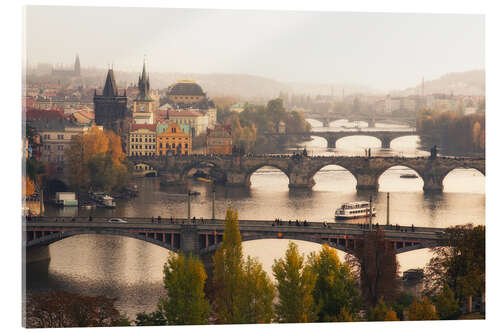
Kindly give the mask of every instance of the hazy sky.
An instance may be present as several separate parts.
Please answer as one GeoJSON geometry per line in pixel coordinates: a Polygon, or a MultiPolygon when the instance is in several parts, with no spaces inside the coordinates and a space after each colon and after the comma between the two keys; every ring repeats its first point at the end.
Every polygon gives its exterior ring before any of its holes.
{"type": "Polygon", "coordinates": [[[336,83],[353,83],[371,86],[376,89],[389,89],[404,88],[418,84],[423,76],[427,79],[436,78],[445,73],[484,68],[484,17],[480,15],[405,14],[269,11],[203,10],[132,8],[65,7],[26,7],[26,55],[31,65],[41,62],[73,64],[75,54],[79,53],[82,66],[106,67],[112,62],[116,70],[140,71],[146,53],[149,71],[212,73],[239,73],[259,75],[287,82],[336,83]]]}

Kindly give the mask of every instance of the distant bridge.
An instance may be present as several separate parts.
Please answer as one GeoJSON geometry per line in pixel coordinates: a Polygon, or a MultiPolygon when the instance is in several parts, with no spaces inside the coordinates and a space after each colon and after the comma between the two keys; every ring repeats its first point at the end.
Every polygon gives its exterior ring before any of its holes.
{"type": "Polygon", "coordinates": [[[378,190],[380,176],[388,169],[395,166],[405,166],[415,171],[423,180],[423,191],[442,191],[444,179],[448,173],[457,168],[470,168],[475,169],[485,175],[485,160],[478,158],[451,158],[443,157],[431,158],[423,157],[409,158],[392,156],[388,157],[317,156],[313,157],[284,155],[280,156],[274,155],[192,155],[188,156],[142,156],[128,157],[133,164],[145,164],[151,166],[158,174],[164,184],[184,184],[187,180],[189,174],[193,169],[202,168],[214,168],[225,177],[225,185],[230,186],[250,186],[250,179],[253,173],[264,166],[274,167],[282,171],[289,178],[289,188],[312,188],[315,184],[314,177],[317,172],[325,166],[334,165],[340,166],[348,170],[355,178],[357,182],[356,189],[361,190],[378,190]]]}
{"type": "MultiPolygon", "coordinates": [[[[112,235],[133,238],[157,245],[166,249],[176,252],[194,253],[200,255],[208,263],[212,255],[222,241],[224,226],[224,220],[206,220],[202,223],[198,218],[197,223],[183,219],[164,219],[159,222],[152,223],[150,218],[124,218],[127,223],[115,223],[107,222],[107,218],[94,218],[90,222],[87,217],[68,218],[40,217],[33,221],[23,223],[23,244],[27,254],[26,262],[33,262],[40,258],[40,254],[46,253],[43,260],[50,259],[48,245],[73,236],[89,234],[112,235]]],[[[308,226],[285,222],[281,225],[275,225],[273,221],[239,220],[239,227],[243,242],[260,239],[280,239],[299,240],[328,245],[344,252],[354,254],[356,249],[362,246],[364,236],[368,230],[356,224],[340,223],[328,223],[328,227],[324,227],[322,223],[308,222],[308,226]]],[[[386,239],[398,254],[424,248],[437,247],[440,236],[445,229],[439,228],[417,227],[399,227],[383,225],[379,226],[373,225],[374,229],[378,228],[384,231],[386,239]]]]}
{"type": "Polygon", "coordinates": [[[323,127],[328,127],[331,122],[345,119],[351,122],[358,121],[362,121],[367,122],[369,128],[373,128],[377,122],[397,123],[401,123],[406,124],[413,127],[416,123],[416,116],[398,116],[390,114],[386,115],[382,114],[364,114],[342,113],[327,112],[309,111],[302,111],[304,117],[317,120],[322,122],[323,127]]]}
{"type": "Polygon", "coordinates": [[[328,148],[336,148],[336,144],[337,140],[345,137],[356,136],[367,136],[374,137],[380,140],[382,148],[390,148],[391,142],[395,139],[401,137],[419,135],[416,131],[412,130],[398,131],[384,131],[362,130],[353,130],[351,131],[324,131],[302,132],[278,133],[266,133],[266,135],[273,136],[279,136],[283,137],[292,136],[316,136],[325,138],[327,141],[328,148]]]}

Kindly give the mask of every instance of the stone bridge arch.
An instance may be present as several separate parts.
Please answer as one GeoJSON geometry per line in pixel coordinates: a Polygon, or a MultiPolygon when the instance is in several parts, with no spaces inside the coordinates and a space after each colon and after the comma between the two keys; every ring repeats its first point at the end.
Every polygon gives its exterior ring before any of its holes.
{"type": "Polygon", "coordinates": [[[245,175],[244,181],[247,187],[251,185],[251,181],[250,180],[252,175],[258,170],[264,167],[271,167],[279,170],[284,173],[287,177],[290,185],[291,181],[291,172],[288,167],[282,167],[284,166],[277,164],[279,163],[267,162],[263,162],[252,166],[246,170],[245,175]]]}
{"type": "Polygon", "coordinates": [[[115,230],[87,230],[83,229],[81,230],[75,230],[56,232],[26,242],[26,248],[31,249],[39,247],[44,247],[70,237],[80,235],[98,234],[99,235],[112,235],[124,237],[132,238],[144,241],[152,244],[157,245],[166,249],[175,252],[179,252],[179,248],[177,248],[169,243],[165,242],[165,239],[161,240],[155,236],[160,233],[154,233],[155,237],[149,237],[147,233],[143,235],[139,233],[134,233],[125,231],[115,230]]]}
{"type": "MultiPolygon", "coordinates": [[[[214,168],[219,171],[224,173],[225,176],[226,174],[225,169],[220,166],[216,161],[212,160],[206,160],[203,159],[199,160],[195,160],[190,162],[182,167],[179,173],[180,179],[180,180],[183,184],[186,180],[190,171],[194,169],[207,168],[214,168]]],[[[227,176],[223,177],[227,179],[227,176]]]]}
{"type": "Polygon", "coordinates": [[[385,172],[394,167],[402,166],[408,168],[413,171],[416,172],[419,177],[424,181],[424,186],[422,187],[425,187],[425,178],[424,170],[411,164],[412,163],[408,163],[403,160],[401,161],[397,161],[393,163],[378,171],[375,176],[376,177],[376,181],[377,187],[378,188],[380,182],[380,178],[385,172]]]}
{"type": "Polygon", "coordinates": [[[158,170],[154,168],[155,167],[151,165],[146,162],[139,161],[139,162],[134,163],[134,174],[137,175],[144,176],[148,176],[152,174],[154,174],[154,176],[158,176],[158,170]]]}
{"type": "Polygon", "coordinates": [[[314,166],[308,175],[312,184],[311,188],[315,183],[314,177],[319,171],[325,167],[330,166],[339,166],[345,169],[349,172],[351,176],[353,176],[356,181],[356,185],[357,187],[358,179],[358,175],[349,163],[344,163],[341,161],[328,161],[315,166],[314,166]]]}

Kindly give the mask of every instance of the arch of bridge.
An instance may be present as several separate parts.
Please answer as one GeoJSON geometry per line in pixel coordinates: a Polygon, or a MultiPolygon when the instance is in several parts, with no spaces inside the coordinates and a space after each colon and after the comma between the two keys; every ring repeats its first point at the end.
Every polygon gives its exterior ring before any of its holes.
{"type": "Polygon", "coordinates": [[[153,244],[157,245],[166,249],[174,252],[178,252],[180,250],[173,248],[168,244],[152,238],[142,235],[124,231],[116,230],[87,230],[83,229],[81,230],[75,230],[53,233],[33,240],[26,243],[27,248],[52,244],[64,239],[74,236],[81,235],[93,234],[108,235],[114,235],[124,237],[132,238],[144,241],[153,244]]]}
{"type": "Polygon", "coordinates": [[[280,163],[276,163],[275,161],[263,161],[261,162],[247,167],[245,178],[249,181],[252,175],[258,170],[263,167],[272,167],[278,169],[282,172],[290,179],[290,175],[291,171],[289,168],[288,161],[287,162],[287,166],[280,165],[280,163]]]}
{"type": "MultiPolygon", "coordinates": [[[[350,161],[342,159],[335,159],[328,161],[329,160],[318,162],[320,163],[314,163],[313,161],[313,164],[317,164],[312,166],[309,172],[309,177],[311,178],[313,177],[323,168],[330,165],[339,166],[345,169],[357,180],[358,174],[357,176],[356,167],[353,163],[353,161],[350,161]]],[[[359,161],[355,162],[359,164],[359,161]]]]}
{"type": "Polygon", "coordinates": [[[216,160],[198,159],[199,160],[195,159],[188,161],[185,165],[181,167],[181,179],[183,179],[184,180],[189,171],[193,169],[200,168],[217,168],[217,169],[222,171],[225,173],[227,170],[219,165],[219,164],[214,161],[216,160]]]}
{"type": "MultiPolygon", "coordinates": [[[[277,233],[272,233],[274,234],[270,234],[247,236],[242,236],[242,242],[245,242],[254,240],[277,239],[296,240],[305,241],[322,245],[327,243],[331,247],[344,252],[355,255],[353,251],[339,244],[333,243],[329,243],[322,239],[310,237],[299,235],[294,235],[292,236],[284,234],[280,238],[277,233]]],[[[223,243],[221,241],[220,243],[214,244],[208,247],[201,250],[200,253],[202,255],[212,253],[216,251],[218,247],[223,243]]]]}

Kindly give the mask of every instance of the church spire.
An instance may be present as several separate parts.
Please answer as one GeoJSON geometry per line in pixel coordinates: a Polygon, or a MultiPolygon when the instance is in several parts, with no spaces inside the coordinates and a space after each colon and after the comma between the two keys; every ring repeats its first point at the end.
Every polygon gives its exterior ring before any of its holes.
{"type": "Polygon", "coordinates": [[[80,61],[79,56],[77,53],[76,55],[74,67],[74,74],[78,76],[80,76],[80,61]]]}
{"type": "Polygon", "coordinates": [[[150,101],[153,99],[149,96],[150,85],[149,81],[149,77],[146,71],[146,64],[145,59],[143,63],[143,68],[141,76],[140,75],[138,83],[139,93],[137,99],[137,100],[150,101]]]}
{"type": "Polygon", "coordinates": [[[103,92],[103,96],[109,97],[113,97],[118,95],[118,90],[116,84],[116,82],[114,76],[113,69],[109,69],[108,71],[106,80],[103,92]]]}

